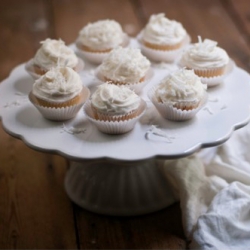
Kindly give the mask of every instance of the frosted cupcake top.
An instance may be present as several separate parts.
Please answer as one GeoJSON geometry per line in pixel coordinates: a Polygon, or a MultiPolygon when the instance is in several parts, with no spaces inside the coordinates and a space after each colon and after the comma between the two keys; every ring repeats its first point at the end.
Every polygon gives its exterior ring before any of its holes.
{"type": "Polygon", "coordinates": [[[166,15],[162,13],[159,14],[151,16],[146,26],[142,32],[142,39],[146,42],[159,45],[172,45],[176,44],[180,42],[184,39],[187,34],[186,30],[183,28],[182,24],[174,20],[170,20],[164,16],[166,15]]]}
{"type": "Polygon", "coordinates": [[[205,69],[215,68],[225,66],[229,61],[229,57],[225,50],[219,47],[217,47],[217,42],[214,41],[209,39],[202,40],[200,36],[198,36],[198,38],[199,42],[194,44],[188,49],[184,52],[182,56],[181,61],[183,65],[191,68],[198,69],[200,68],[205,69]]]}
{"type": "Polygon", "coordinates": [[[174,105],[180,103],[186,102],[191,103],[196,103],[200,101],[204,96],[206,92],[206,85],[201,82],[199,77],[192,70],[188,70],[183,68],[179,70],[172,73],[163,79],[156,89],[155,92],[155,98],[160,102],[167,104],[174,105]]]}
{"type": "Polygon", "coordinates": [[[122,44],[123,43],[124,33],[123,33],[121,25],[117,22],[113,20],[102,20],[92,23],[90,23],[84,27],[83,28],[79,33],[79,36],[77,40],[78,42],[87,47],[98,51],[103,50],[110,49],[122,44]]]}
{"type": "Polygon", "coordinates": [[[41,42],[42,46],[39,48],[34,57],[34,64],[39,66],[46,70],[48,70],[54,67],[59,66],[67,66],[71,68],[75,68],[78,63],[78,59],[73,50],[65,45],[65,43],[61,40],[49,39],[49,38],[41,42]]]}
{"type": "Polygon", "coordinates": [[[106,113],[114,115],[120,115],[127,114],[135,110],[139,107],[141,100],[141,98],[128,88],[124,86],[119,86],[112,84],[105,83],[100,85],[99,85],[97,89],[93,94],[91,98],[91,102],[92,106],[102,113],[106,113]]]}
{"type": "Polygon", "coordinates": [[[145,76],[150,67],[150,62],[146,57],[142,55],[140,50],[136,48],[126,48],[118,47],[112,50],[104,60],[100,66],[100,73],[105,77],[111,80],[120,82],[128,84],[132,84],[137,83],[145,76]]]}
{"type": "Polygon", "coordinates": [[[81,92],[82,88],[82,82],[80,76],[72,69],[68,67],[60,67],[62,68],[57,67],[50,70],[45,74],[35,81],[33,87],[32,92],[35,96],[39,98],[47,101],[58,102],[63,102],[69,100],[73,98],[81,92]]]}

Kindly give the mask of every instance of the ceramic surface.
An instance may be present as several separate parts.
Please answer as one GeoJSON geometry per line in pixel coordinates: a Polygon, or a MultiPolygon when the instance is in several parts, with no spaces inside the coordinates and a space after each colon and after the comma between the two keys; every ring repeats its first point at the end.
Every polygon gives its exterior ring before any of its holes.
{"type": "MultiPolygon", "coordinates": [[[[248,73],[236,66],[220,85],[208,89],[208,101],[204,108],[192,119],[184,122],[173,122],[162,118],[147,97],[148,90],[160,82],[160,80],[172,71],[178,69],[176,65],[160,63],[151,65],[154,72],[152,78],[144,88],[141,95],[147,103],[148,107],[144,115],[136,125],[132,131],[122,135],[108,135],[101,132],[89,121],[82,109],[75,118],[64,123],[46,120],[29,101],[27,97],[34,81],[25,70],[25,64],[17,66],[0,86],[0,115],[5,130],[12,135],[21,139],[28,145],[36,150],[54,152],[73,160],[102,159],[112,159],[129,161],[142,160],[154,157],[160,157],[165,159],[182,157],[187,156],[197,151],[201,148],[219,145],[229,139],[234,130],[246,125],[250,118],[250,77],[248,73]],[[156,126],[165,137],[151,133],[152,125],[156,126]]],[[[100,82],[95,76],[96,66],[89,64],[85,61],[85,67],[80,73],[83,83],[93,92],[100,82]]],[[[132,46],[137,46],[136,41],[132,40],[132,46]]]]}

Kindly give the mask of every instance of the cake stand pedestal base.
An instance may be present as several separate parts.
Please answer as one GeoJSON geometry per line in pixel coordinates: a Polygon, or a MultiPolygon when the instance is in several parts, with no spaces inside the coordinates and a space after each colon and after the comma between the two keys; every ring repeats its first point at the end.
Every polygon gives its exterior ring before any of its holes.
{"type": "Polygon", "coordinates": [[[163,160],[148,159],[143,161],[127,162],[111,160],[95,160],[80,162],[71,162],[71,166],[65,178],[65,188],[70,199],[78,205],[90,211],[101,214],[117,216],[129,216],[146,214],[160,210],[172,204],[176,201],[172,193],[169,185],[163,173],[163,160]]]}

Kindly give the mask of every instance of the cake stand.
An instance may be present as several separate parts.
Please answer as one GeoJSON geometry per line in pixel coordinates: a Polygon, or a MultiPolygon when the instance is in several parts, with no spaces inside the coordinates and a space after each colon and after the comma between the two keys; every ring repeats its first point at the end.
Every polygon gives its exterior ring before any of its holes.
{"type": "MultiPolygon", "coordinates": [[[[80,111],[74,119],[64,122],[54,122],[44,119],[34,106],[30,103],[27,97],[34,81],[25,70],[25,64],[17,66],[0,85],[0,114],[5,132],[24,141],[27,145],[36,150],[58,154],[71,160],[71,167],[65,179],[66,192],[73,201],[85,209],[102,214],[115,215],[134,215],[143,214],[159,210],[173,203],[175,199],[163,174],[163,160],[188,156],[203,148],[217,146],[227,141],[235,130],[246,125],[250,119],[250,77],[248,73],[236,66],[221,84],[208,90],[208,101],[206,105],[193,119],[183,122],[172,122],[162,118],[147,98],[147,91],[171,71],[176,69],[177,65],[163,64],[152,65],[153,74],[149,78],[147,83],[140,95],[145,99],[148,105],[146,112],[132,131],[122,135],[109,135],[101,133],[87,119],[83,111],[80,111]]],[[[84,70],[80,74],[84,84],[93,92],[100,82],[96,77],[96,67],[85,62],[84,70]]]]}

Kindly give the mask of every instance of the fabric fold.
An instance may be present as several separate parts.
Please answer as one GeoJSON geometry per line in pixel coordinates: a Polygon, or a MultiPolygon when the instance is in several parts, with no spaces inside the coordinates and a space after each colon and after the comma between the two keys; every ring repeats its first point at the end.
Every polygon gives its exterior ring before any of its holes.
{"type": "Polygon", "coordinates": [[[166,160],[164,164],[164,173],[177,199],[179,199],[182,212],[182,218],[184,231],[187,238],[191,243],[189,249],[219,249],[230,249],[234,250],[243,249],[250,249],[250,156],[249,152],[250,146],[250,125],[247,126],[235,132],[229,140],[219,147],[204,149],[197,153],[189,157],[176,160],[166,160]]]}

